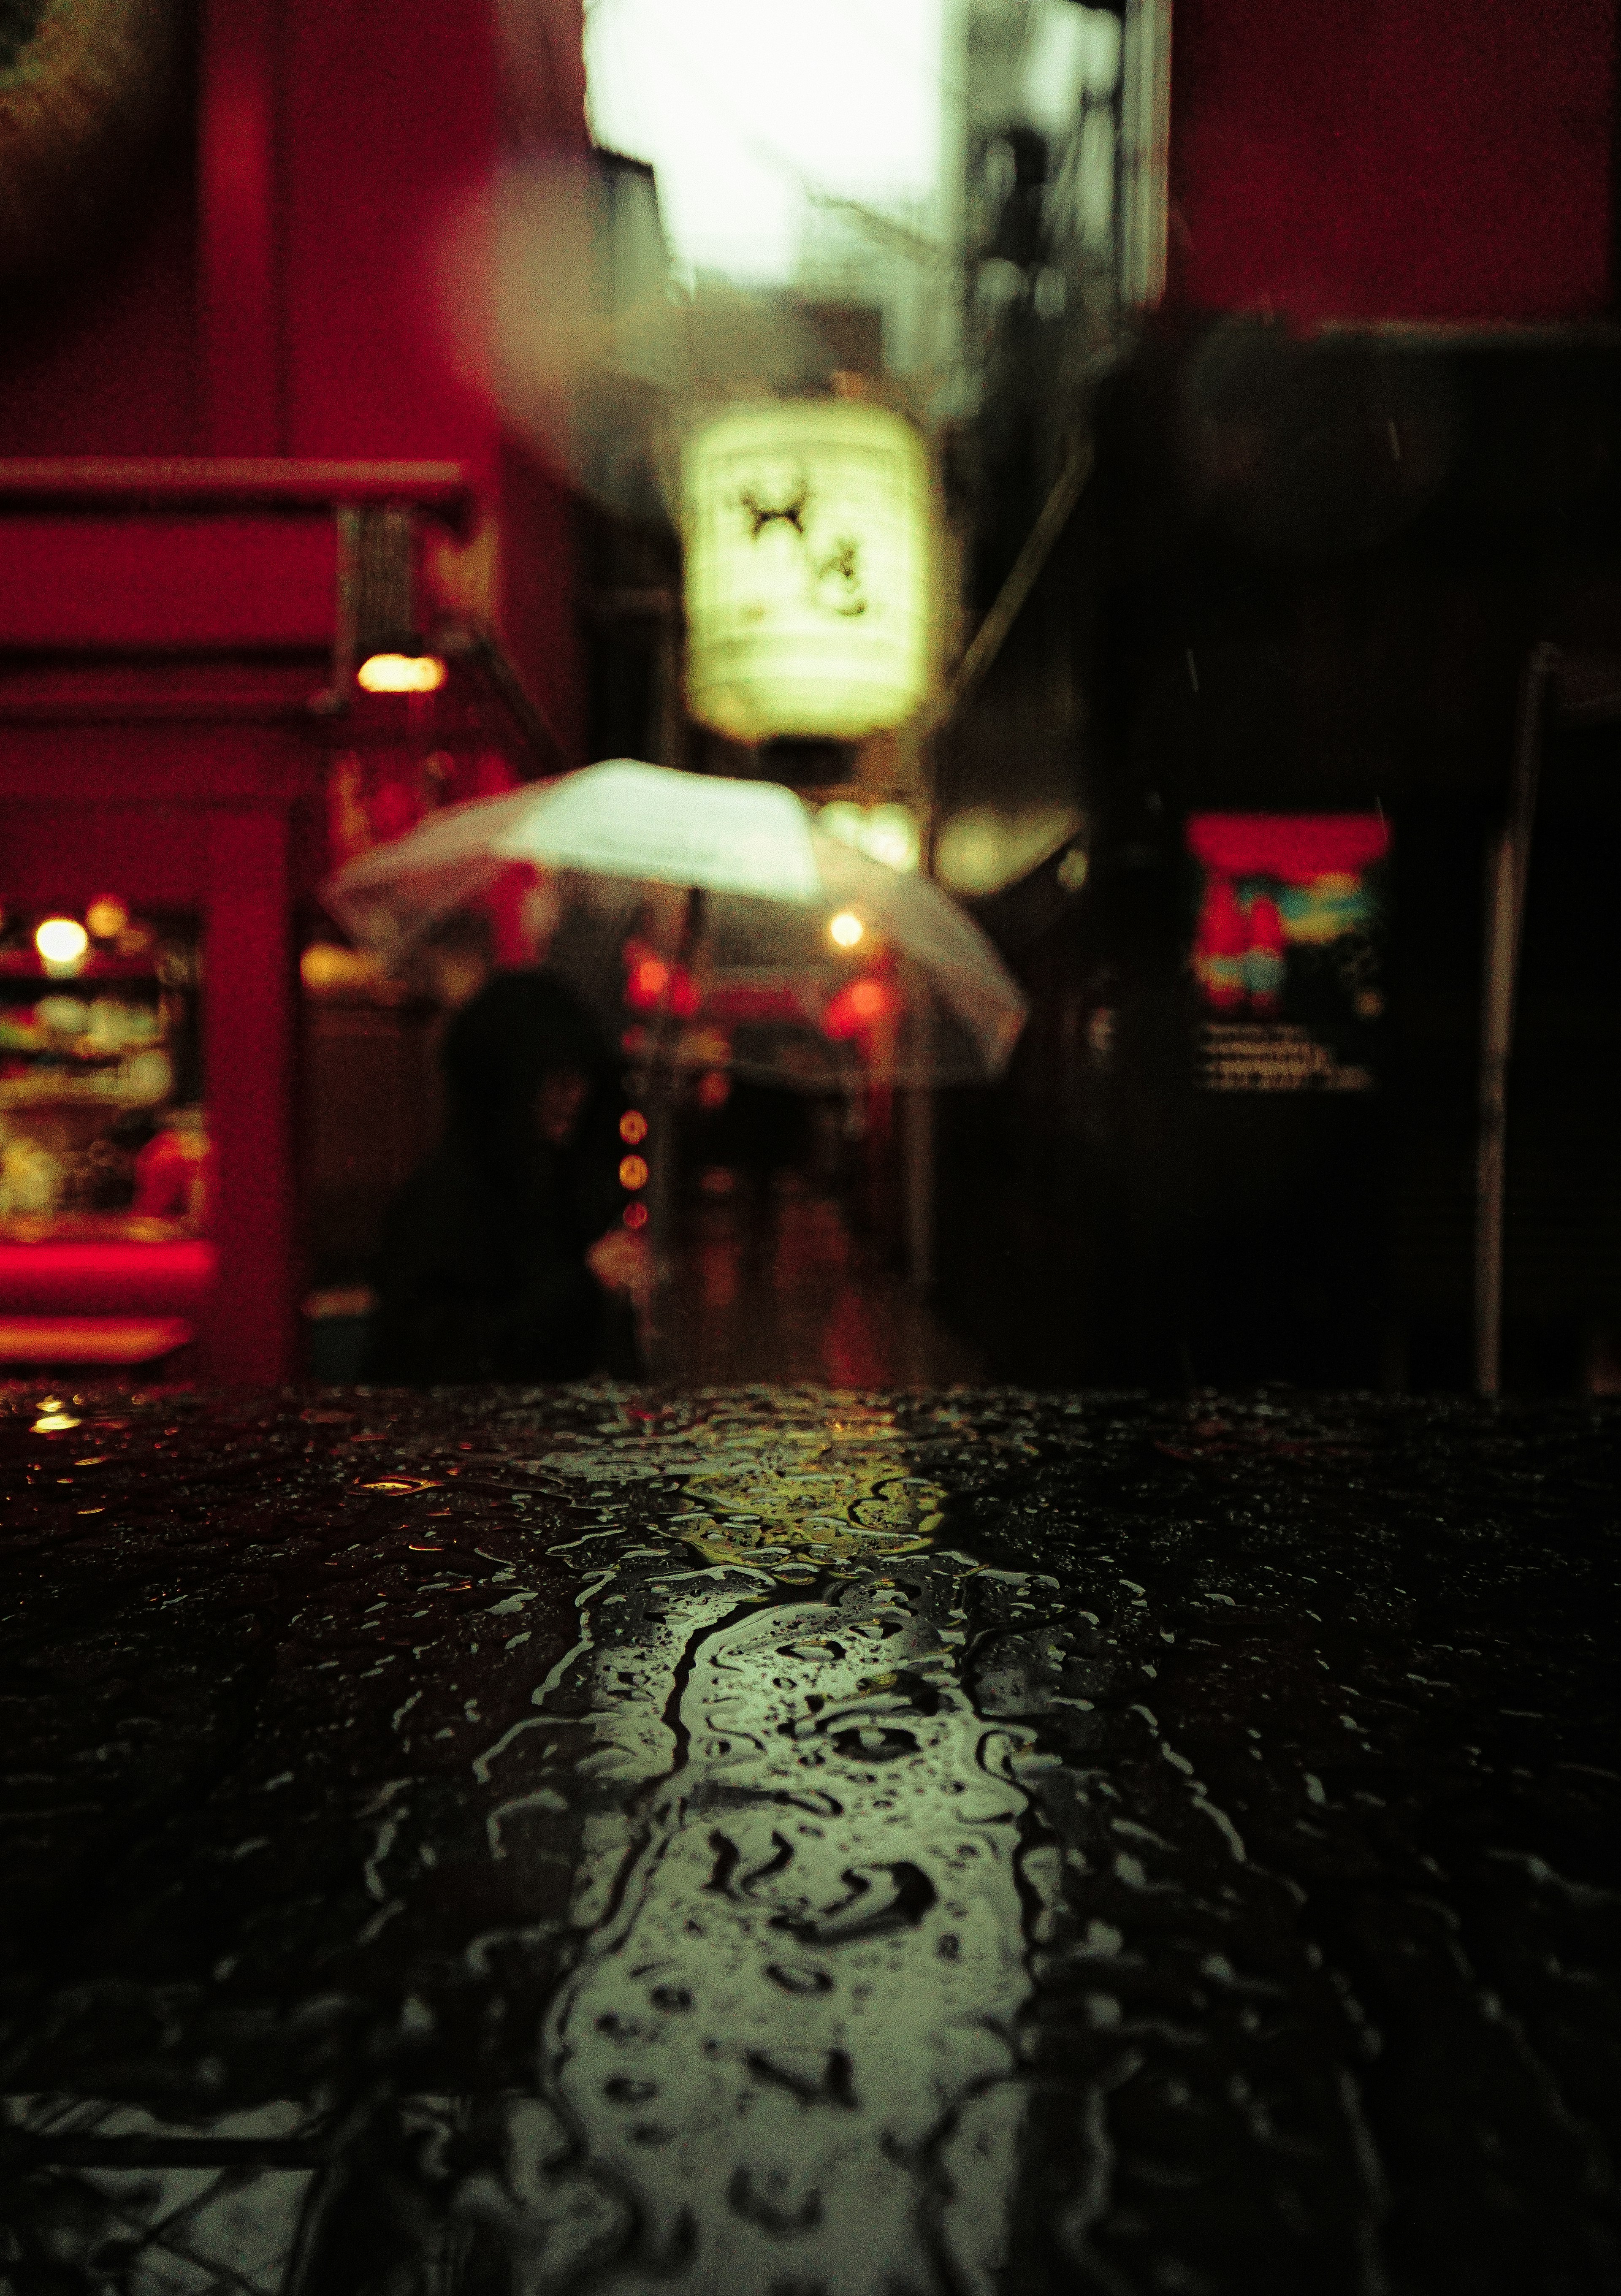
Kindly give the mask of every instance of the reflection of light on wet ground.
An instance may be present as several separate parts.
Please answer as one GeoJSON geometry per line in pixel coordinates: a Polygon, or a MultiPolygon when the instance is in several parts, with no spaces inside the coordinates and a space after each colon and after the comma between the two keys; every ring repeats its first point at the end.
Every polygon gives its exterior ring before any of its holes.
{"type": "Polygon", "coordinates": [[[973,1349],[937,1322],[903,1277],[865,1254],[838,1203],[792,1172],[780,1177],[768,1220],[742,1193],[688,1207],[667,1302],[672,1358],[693,1386],[746,1388],[762,1381],[790,1384],[802,1380],[846,1388],[931,1388],[984,1379],[985,1366],[973,1349]]]}
{"type": "Polygon", "coordinates": [[[615,2187],[637,2229],[605,2289],[685,2286],[721,2292],[989,2288],[1000,2256],[1019,2116],[1014,2027],[1027,1992],[1017,1862],[1026,1799],[1015,1775],[1024,1734],[981,1721],[956,1677],[967,1558],[929,1552],[941,1493],[917,1478],[881,1421],[829,1432],[745,1432],[722,1459],[639,1443],[547,1461],[610,1493],[626,1473],[679,1475],[665,1523],[708,1567],[670,1562],[646,1548],[610,1562],[607,1530],[574,1543],[586,1580],[579,1660],[591,1673],[591,1750],[575,1767],[594,1792],[576,1918],[591,1925],[583,1955],[555,2003],[545,2038],[546,2085],[582,2148],[545,2212],[579,2226],[593,2215],[581,2185],[615,2187]],[[629,1578],[642,1578],[660,1615],[635,1615],[629,1578]]]}

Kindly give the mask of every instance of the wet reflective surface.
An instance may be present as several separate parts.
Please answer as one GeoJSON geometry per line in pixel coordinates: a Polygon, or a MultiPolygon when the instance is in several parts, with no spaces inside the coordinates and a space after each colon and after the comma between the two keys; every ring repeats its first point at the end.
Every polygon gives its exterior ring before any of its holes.
{"type": "Polygon", "coordinates": [[[4,1398],[0,1702],[0,2287],[139,2296],[533,2296],[676,2290],[723,2296],[993,2296],[993,2292],[1584,2292],[1621,2289],[1616,2152],[1621,2136],[1621,1748],[1615,1669],[1618,1413],[1440,1406],[735,1390],[659,1399],[615,1391],[135,1399],[30,1390],[4,1398]]]}

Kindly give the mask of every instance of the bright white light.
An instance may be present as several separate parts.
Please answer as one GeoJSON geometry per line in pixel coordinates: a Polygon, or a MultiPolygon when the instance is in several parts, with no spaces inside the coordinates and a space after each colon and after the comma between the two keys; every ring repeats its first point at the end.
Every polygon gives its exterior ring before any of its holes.
{"type": "Polygon", "coordinates": [[[88,947],[88,936],[84,926],[75,919],[54,917],[43,921],[36,930],[35,941],[38,954],[46,967],[65,971],[77,970],[86,956],[88,947]]]}
{"type": "Polygon", "coordinates": [[[1036,0],[1027,20],[1021,93],[1027,116],[1050,135],[1060,136],[1073,125],[1087,64],[1087,37],[1083,12],[1072,0],[1036,0]]]}
{"type": "Polygon", "coordinates": [[[846,800],[834,800],[821,808],[815,818],[818,829],[902,874],[917,869],[921,856],[917,820],[908,807],[892,802],[868,808],[846,800]]]}
{"type": "Polygon", "coordinates": [[[900,873],[916,871],[920,861],[920,839],[917,820],[909,808],[900,804],[884,804],[872,808],[865,817],[863,845],[869,857],[900,873]]]}
{"type": "Polygon", "coordinates": [[[830,939],[841,949],[854,948],[864,937],[865,929],[862,920],[852,911],[840,911],[831,920],[828,929],[830,939]]]}
{"type": "Polygon", "coordinates": [[[687,265],[757,281],[785,281],[794,271],[812,194],[822,193],[888,208],[932,198],[941,174],[941,0],[595,0],[585,14],[591,123],[598,142],[656,167],[663,222],[677,257],[687,265]]]}
{"type": "Polygon", "coordinates": [[[855,849],[863,849],[864,845],[865,808],[846,800],[834,800],[822,807],[816,816],[816,825],[820,830],[855,849]]]}
{"type": "Polygon", "coordinates": [[[436,691],[445,684],[447,673],[445,662],[435,656],[381,653],[369,657],[357,671],[357,681],[365,692],[382,693],[425,693],[436,691]]]}

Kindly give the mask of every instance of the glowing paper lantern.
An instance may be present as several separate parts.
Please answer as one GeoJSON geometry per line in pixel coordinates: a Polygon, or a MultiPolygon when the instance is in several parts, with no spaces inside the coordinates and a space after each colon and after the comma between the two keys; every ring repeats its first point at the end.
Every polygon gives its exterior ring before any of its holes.
{"type": "Polygon", "coordinates": [[[854,740],[904,722],[926,695],[930,668],[931,496],[927,446],[914,426],[887,408],[849,400],[786,400],[737,406],[693,436],[684,455],[688,706],[694,718],[741,742],[784,736],[854,740]]]}

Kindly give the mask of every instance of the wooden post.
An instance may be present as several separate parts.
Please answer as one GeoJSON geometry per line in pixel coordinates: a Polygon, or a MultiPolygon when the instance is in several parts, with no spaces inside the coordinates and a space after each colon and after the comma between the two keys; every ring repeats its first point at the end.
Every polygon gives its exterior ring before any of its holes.
{"type": "Polygon", "coordinates": [[[1542,643],[1532,650],[1522,677],[1507,820],[1487,850],[1485,954],[1478,1103],[1474,1308],[1474,1367],[1477,1392],[1495,1398],[1501,1384],[1508,1070],[1511,1054],[1515,996],[1539,763],[1543,692],[1556,659],[1555,648],[1542,643]]]}

